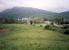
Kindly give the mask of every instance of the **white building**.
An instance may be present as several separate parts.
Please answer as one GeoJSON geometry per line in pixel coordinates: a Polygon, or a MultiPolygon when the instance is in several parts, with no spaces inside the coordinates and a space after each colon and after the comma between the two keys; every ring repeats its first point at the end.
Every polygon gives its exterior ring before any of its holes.
{"type": "Polygon", "coordinates": [[[53,22],[49,21],[45,21],[44,23],[48,25],[49,25],[53,22]]]}

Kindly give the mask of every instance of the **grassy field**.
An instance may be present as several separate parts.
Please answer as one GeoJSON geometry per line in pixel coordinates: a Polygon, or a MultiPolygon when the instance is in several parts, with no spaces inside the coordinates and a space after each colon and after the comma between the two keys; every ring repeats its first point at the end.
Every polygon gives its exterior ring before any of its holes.
{"type": "Polygon", "coordinates": [[[0,50],[69,50],[69,35],[65,35],[62,33],[54,31],[46,30],[43,29],[43,28],[36,25],[30,25],[16,24],[2,24],[4,25],[0,25],[1,28],[2,26],[1,30],[2,28],[3,30],[3,26],[5,31],[1,31],[0,34],[0,50]]]}

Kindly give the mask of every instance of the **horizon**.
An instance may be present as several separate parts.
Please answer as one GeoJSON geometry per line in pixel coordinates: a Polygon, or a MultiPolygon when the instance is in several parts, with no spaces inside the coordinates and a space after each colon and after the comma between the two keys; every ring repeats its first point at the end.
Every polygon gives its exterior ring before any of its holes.
{"type": "Polygon", "coordinates": [[[44,10],[48,11],[53,12],[59,13],[69,11],[69,2],[68,4],[69,0],[39,0],[41,1],[37,0],[0,0],[0,12],[5,10],[8,9],[15,7],[30,7],[44,10]]]}
{"type": "Polygon", "coordinates": [[[5,9],[1,11],[0,12],[4,12],[3,11],[15,8],[28,8],[37,9],[46,11],[54,13],[58,13],[69,12],[69,10],[67,11],[57,12],[46,10],[38,8],[28,7],[22,7],[16,6],[14,7],[5,9]]]}

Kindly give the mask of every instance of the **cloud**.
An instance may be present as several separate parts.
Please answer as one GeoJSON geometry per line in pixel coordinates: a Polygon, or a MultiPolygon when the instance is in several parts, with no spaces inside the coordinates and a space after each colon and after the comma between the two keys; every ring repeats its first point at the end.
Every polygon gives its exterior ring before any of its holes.
{"type": "Polygon", "coordinates": [[[11,8],[16,6],[23,7],[24,6],[25,7],[29,7],[38,8],[50,11],[57,12],[69,11],[69,0],[0,0],[0,9],[1,11],[6,9],[11,8]]]}

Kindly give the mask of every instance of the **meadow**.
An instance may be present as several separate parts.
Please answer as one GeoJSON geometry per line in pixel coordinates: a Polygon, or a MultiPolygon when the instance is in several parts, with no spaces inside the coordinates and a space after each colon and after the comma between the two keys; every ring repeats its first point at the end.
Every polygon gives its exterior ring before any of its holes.
{"type": "Polygon", "coordinates": [[[69,35],[66,35],[62,33],[55,31],[48,30],[44,30],[44,28],[36,25],[32,25],[20,24],[0,24],[0,50],[69,50],[69,35]]]}

